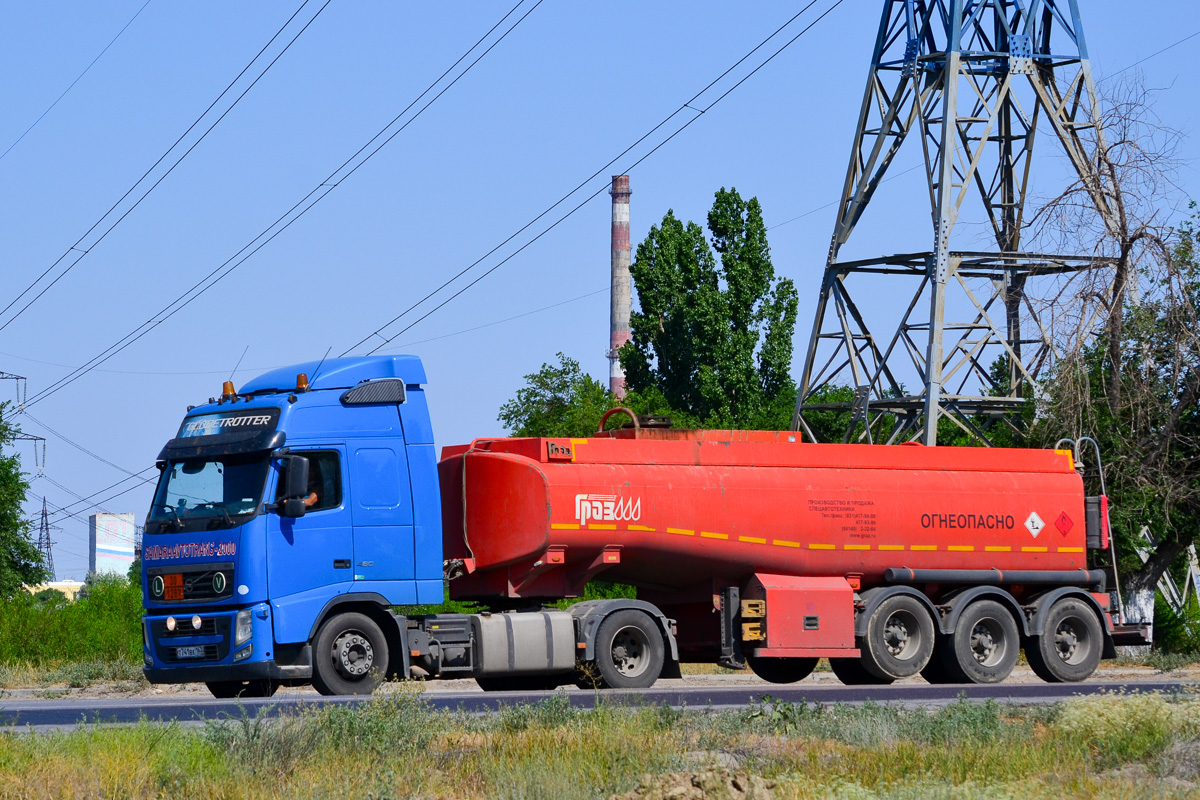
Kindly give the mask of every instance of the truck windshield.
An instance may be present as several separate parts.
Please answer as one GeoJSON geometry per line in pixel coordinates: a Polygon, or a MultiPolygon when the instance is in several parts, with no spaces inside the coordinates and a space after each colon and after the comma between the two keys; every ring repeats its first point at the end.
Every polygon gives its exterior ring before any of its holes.
{"type": "Polygon", "coordinates": [[[269,461],[265,453],[172,461],[167,464],[158,486],[149,517],[146,532],[153,533],[223,529],[239,525],[256,512],[264,491],[269,461]]]}

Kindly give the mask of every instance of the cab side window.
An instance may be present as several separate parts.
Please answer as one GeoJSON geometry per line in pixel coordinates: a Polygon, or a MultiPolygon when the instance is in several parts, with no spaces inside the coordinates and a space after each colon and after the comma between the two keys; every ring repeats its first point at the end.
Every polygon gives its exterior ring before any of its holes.
{"type": "MultiPolygon", "coordinates": [[[[342,500],[342,484],[340,460],[338,452],[333,450],[317,450],[315,451],[293,451],[292,455],[303,456],[309,460],[309,469],[308,496],[306,500],[306,514],[341,506],[342,500]]],[[[276,502],[283,500],[282,490],[286,483],[286,477],[282,469],[277,484],[276,502]]]]}

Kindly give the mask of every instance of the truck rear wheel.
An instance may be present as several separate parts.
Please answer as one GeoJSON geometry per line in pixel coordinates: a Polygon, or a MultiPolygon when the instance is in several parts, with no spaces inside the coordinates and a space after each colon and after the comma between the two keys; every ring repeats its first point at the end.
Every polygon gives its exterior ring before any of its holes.
{"type": "Polygon", "coordinates": [[[877,678],[892,680],[916,675],[926,666],[932,654],[935,634],[933,621],[923,603],[911,595],[897,594],[882,601],[867,620],[866,633],[859,644],[863,654],[861,661],[863,668],[877,678]]]}
{"type": "Polygon", "coordinates": [[[276,681],[261,679],[262,680],[239,681],[221,681],[207,682],[206,686],[214,697],[223,699],[242,698],[260,698],[273,696],[279,685],[276,681]]]}
{"type": "Polygon", "coordinates": [[[1100,623],[1094,610],[1078,598],[1068,597],[1055,602],[1048,611],[1042,635],[1032,638],[1026,648],[1026,655],[1030,666],[1037,675],[1047,682],[1077,682],[1089,678],[1096,668],[1102,655],[1103,635],[1100,623]]]}
{"type": "Polygon", "coordinates": [[[318,633],[313,650],[313,685],[322,695],[352,695],[372,693],[386,672],[389,654],[386,639],[378,625],[363,613],[351,612],[334,615],[324,623],[318,633]]]}
{"type": "Polygon", "coordinates": [[[797,682],[809,676],[814,670],[818,662],[818,658],[765,657],[747,656],[746,661],[752,672],[758,677],[770,683],[785,684],[797,682]]]}
{"type": "Polygon", "coordinates": [[[944,675],[956,682],[967,682],[979,684],[999,683],[1009,676],[1018,660],[1020,636],[1016,622],[1007,608],[993,600],[979,600],[969,605],[962,613],[946,647],[939,654],[944,675]]]}
{"type": "Polygon", "coordinates": [[[665,647],[662,634],[654,620],[642,612],[629,609],[615,612],[606,618],[600,626],[595,641],[596,663],[601,685],[606,688],[650,688],[661,674],[665,659],[665,647]]]}
{"type": "Polygon", "coordinates": [[[885,685],[890,684],[894,681],[889,678],[880,678],[870,673],[863,667],[861,659],[853,658],[830,658],[829,662],[833,672],[840,682],[847,686],[870,685],[885,685]]]}

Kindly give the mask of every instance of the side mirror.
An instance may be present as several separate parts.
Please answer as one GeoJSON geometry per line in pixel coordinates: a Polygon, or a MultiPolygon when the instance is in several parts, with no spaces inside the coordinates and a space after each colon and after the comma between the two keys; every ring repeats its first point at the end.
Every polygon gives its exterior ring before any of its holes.
{"type": "Polygon", "coordinates": [[[306,509],[303,499],[298,499],[293,498],[286,499],[277,504],[276,509],[280,517],[289,518],[298,518],[304,516],[306,509]]]}
{"type": "Polygon", "coordinates": [[[284,500],[298,499],[302,500],[308,493],[309,467],[309,460],[302,456],[288,456],[284,458],[285,473],[285,484],[283,496],[284,500]]]}

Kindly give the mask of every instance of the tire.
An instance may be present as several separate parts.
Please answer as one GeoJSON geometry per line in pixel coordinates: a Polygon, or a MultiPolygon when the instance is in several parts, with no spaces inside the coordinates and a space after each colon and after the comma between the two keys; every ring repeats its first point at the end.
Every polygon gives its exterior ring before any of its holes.
{"type": "Polygon", "coordinates": [[[1078,682],[1089,678],[1098,666],[1103,650],[1103,629],[1094,609],[1078,598],[1066,597],[1055,602],[1047,612],[1042,635],[1031,638],[1026,648],[1027,659],[1034,672],[1046,682],[1078,682]]]}
{"type": "Polygon", "coordinates": [[[870,685],[888,685],[894,681],[889,678],[880,678],[867,671],[863,666],[861,659],[849,658],[829,658],[831,668],[837,678],[844,684],[849,686],[870,685]]]}
{"type": "Polygon", "coordinates": [[[564,675],[502,676],[476,677],[476,682],[483,691],[487,692],[510,691],[551,691],[572,680],[573,676],[570,672],[564,675]]]}
{"type": "Polygon", "coordinates": [[[387,671],[389,653],[386,639],[378,625],[363,613],[350,612],[335,615],[326,621],[319,630],[313,649],[313,685],[322,695],[352,695],[371,694],[387,671]]]}
{"type": "Polygon", "coordinates": [[[661,674],[665,659],[665,647],[662,634],[656,621],[642,612],[628,609],[613,613],[602,622],[597,633],[595,645],[596,658],[595,663],[602,688],[650,688],[661,674]]]}
{"type": "Polygon", "coordinates": [[[246,681],[223,681],[207,682],[206,686],[214,697],[223,699],[242,698],[260,698],[271,697],[279,686],[278,682],[266,679],[246,681]]]}
{"type": "Polygon", "coordinates": [[[747,656],[746,661],[751,670],[759,678],[770,683],[779,684],[795,683],[809,676],[814,670],[818,662],[818,658],[763,657],[747,656]]]}
{"type": "Polygon", "coordinates": [[[934,622],[923,603],[911,595],[898,594],[884,600],[875,608],[867,622],[866,633],[860,643],[862,667],[877,678],[891,680],[914,676],[926,667],[932,655],[935,635],[934,622]]]}
{"type": "Polygon", "coordinates": [[[948,644],[939,654],[940,666],[952,682],[983,684],[998,683],[1008,677],[1017,663],[1020,649],[1020,633],[1012,614],[1005,606],[995,600],[980,600],[969,604],[959,617],[948,644]]]}
{"type": "Polygon", "coordinates": [[[949,636],[939,635],[935,639],[934,652],[928,664],[921,672],[921,677],[931,684],[936,685],[952,684],[962,682],[963,679],[945,666],[945,653],[952,648],[949,636]]]}

